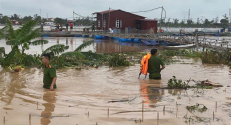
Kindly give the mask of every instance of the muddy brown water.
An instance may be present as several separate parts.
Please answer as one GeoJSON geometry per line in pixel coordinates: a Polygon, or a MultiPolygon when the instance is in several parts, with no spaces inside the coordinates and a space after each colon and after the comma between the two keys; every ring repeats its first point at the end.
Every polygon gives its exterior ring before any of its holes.
{"type": "MultiPolygon", "coordinates": [[[[200,59],[194,58],[175,57],[179,62],[167,66],[162,72],[162,80],[155,80],[143,79],[144,75],[138,80],[139,65],[127,67],[121,67],[111,68],[104,66],[97,69],[93,68],[79,70],[73,69],[61,69],[57,70],[58,79],[57,84],[58,88],[54,91],[46,90],[42,88],[42,80],[43,76],[42,69],[30,68],[18,73],[11,73],[3,69],[0,70],[0,124],[4,124],[3,119],[5,116],[5,125],[81,125],[95,125],[97,121],[97,125],[133,125],[137,124],[148,125],[157,125],[157,112],[159,112],[159,125],[186,125],[184,115],[192,116],[194,115],[210,119],[210,122],[206,123],[203,122],[194,124],[223,125],[231,125],[231,119],[230,115],[231,109],[231,90],[230,86],[231,70],[229,67],[222,65],[202,65],[200,59]],[[167,86],[167,81],[174,75],[181,80],[187,80],[191,78],[197,80],[203,80],[208,79],[214,82],[221,83],[224,87],[205,90],[203,93],[200,88],[197,92],[196,89],[180,90],[168,90],[159,88],[167,86]],[[194,105],[197,103],[207,105],[208,110],[203,113],[195,112],[192,114],[186,111],[186,106],[194,105]],[[144,102],[144,122],[139,123],[142,117],[142,99],[144,102]],[[215,118],[213,122],[213,112],[215,112],[215,118]],[[31,114],[31,120],[29,123],[29,114],[31,114]],[[165,112],[162,111],[165,105],[165,112]],[[108,116],[108,107],[109,109],[109,119],[108,116]],[[217,101],[217,109],[215,108],[217,101]],[[176,106],[176,101],[178,106],[176,106]]],[[[194,84],[192,81],[190,85],[194,84]]]]}
{"type": "MultiPolygon", "coordinates": [[[[42,38],[36,38],[38,39],[42,39],[47,40],[50,42],[47,44],[34,46],[30,46],[30,49],[25,51],[25,53],[30,54],[40,54],[45,50],[51,46],[58,44],[69,46],[69,49],[65,51],[73,51],[78,47],[85,42],[92,40],[94,40],[94,43],[82,49],[84,50],[81,51],[85,52],[90,51],[98,53],[110,53],[129,52],[134,52],[141,51],[145,47],[139,46],[142,45],[138,43],[120,42],[117,40],[112,39],[104,40],[98,40],[90,38],[76,37],[46,37],[42,38]]],[[[5,40],[0,40],[0,47],[5,47],[6,54],[7,52],[8,54],[11,50],[11,48],[8,44],[7,46],[5,40]]]]}

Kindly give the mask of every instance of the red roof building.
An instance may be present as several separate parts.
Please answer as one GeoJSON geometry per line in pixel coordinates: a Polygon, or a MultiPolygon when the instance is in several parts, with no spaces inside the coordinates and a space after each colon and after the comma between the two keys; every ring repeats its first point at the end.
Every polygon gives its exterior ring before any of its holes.
{"type": "Polygon", "coordinates": [[[92,14],[96,14],[96,25],[95,23],[96,29],[101,30],[108,30],[109,28],[116,29],[120,29],[124,30],[126,26],[127,27],[134,28],[141,30],[146,30],[153,29],[155,34],[156,32],[157,34],[157,21],[155,20],[145,19],[145,17],[128,12],[121,10],[107,10],[109,11],[96,12],[92,14]]]}

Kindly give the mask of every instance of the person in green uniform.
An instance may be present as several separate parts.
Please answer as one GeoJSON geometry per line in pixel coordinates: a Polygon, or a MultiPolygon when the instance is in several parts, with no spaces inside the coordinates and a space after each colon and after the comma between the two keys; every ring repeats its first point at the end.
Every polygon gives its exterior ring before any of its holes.
{"type": "Polygon", "coordinates": [[[151,52],[151,56],[149,60],[148,61],[148,68],[149,78],[152,79],[161,79],[161,73],[160,75],[161,69],[162,71],[165,67],[165,65],[163,61],[163,60],[156,56],[158,55],[157,50],[158,49],[152,49],[151,52]]]}
{"type": "Polygon", "coordinates": [[[45,66],[44,69],[43,84],[44,82],[43,87],[44,88],[49,89],[53,91],[53,90],[57,88],[56,83],[57,76],[56,75],[56,70],[50,63],[50,58],[51,58],[49,54],[43,54],[42,57],[42,62],[45,66]]]}

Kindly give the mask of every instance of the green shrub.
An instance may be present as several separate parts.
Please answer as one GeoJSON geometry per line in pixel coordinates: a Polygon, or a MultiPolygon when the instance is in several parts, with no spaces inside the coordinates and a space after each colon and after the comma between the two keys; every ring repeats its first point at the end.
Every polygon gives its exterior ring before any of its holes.
{"type": "Polygon", "coordinates": [[[125,66],[129,66],[130,64],[126,59],[125,55],[123,54],[112,54],[109,58],[109,67],[125,66]]]}

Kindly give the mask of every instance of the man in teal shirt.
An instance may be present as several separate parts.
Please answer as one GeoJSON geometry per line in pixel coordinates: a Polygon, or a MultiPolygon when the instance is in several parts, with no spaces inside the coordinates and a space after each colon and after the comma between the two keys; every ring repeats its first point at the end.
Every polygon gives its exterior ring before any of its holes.
{"type": "Polygon", "coordinates": [[[158,49],[152,49],[151,52],[151,56],[149,60],[148,61],[148,68],[149,78],[152,79],[161,79],[161,73],[160,75],[161,69],[162,71],[165,67],[165,65],[163,61],[163,60],[156,56],[158,55],[157,50],[158,49]]]}
{"type": "Polygon", "coordinates": [[[50,58],[51,58],[49,54],[43,54],[42,57],[42,62],[45,66],[44,71],[43,84],[44,82],[43,88],[49,89],[53,91],[55,88],[56,90],[57,85],[56,87],[56,81],[57,77],[56,74],[56,70],[50,63],[50,58]]]}

